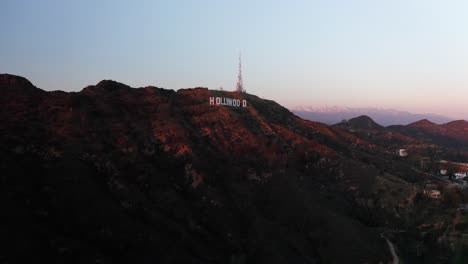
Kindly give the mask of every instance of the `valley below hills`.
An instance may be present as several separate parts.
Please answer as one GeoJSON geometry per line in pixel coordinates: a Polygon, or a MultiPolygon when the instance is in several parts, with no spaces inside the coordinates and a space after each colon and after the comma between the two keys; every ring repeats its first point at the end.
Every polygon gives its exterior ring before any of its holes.
{"type": "Polygon", "coordinates": [[[276,102],[245,93],[212,90],[201,88],[170,90],[154,87],[133,88],[115,81],[105,80],[76,92],[43,91],[23,77],[0,73],[0,199],[4,213],[1,218],[0,237],[3,246],[0,263],[21,263],[39,260],[54,263],[405,263],[468,263],[468,192],[466,178],[468,167],[468,121],[446,121],[442,126],[423,119],[406,125],[383,126],[364,115],[331,125],[302,119],[276,102]],[[245,108],[210,104],[210,97],[225,97],[247,102],[245,108]]]}

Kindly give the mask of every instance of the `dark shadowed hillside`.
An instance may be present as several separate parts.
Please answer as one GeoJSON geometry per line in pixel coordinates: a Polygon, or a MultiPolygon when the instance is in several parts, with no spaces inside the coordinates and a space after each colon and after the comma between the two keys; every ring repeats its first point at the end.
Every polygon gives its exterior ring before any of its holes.
{"type": "Polygon", "coordinates": [[[358,149],[365,151],[368,147],[363,140],[340,129],[302,120],[275,102],[261,99],[253,95],[216,91],[200,88],[175,91],[149,87],[135,89],[114,81],[102,81],[79,92],[45,92],[35,87],[24,78],[0,74],[0,87],[1,201],[4,212],[0,229],[4,250],[0,258],[2,262],[10,263],[40,259],[48,262],[105,263],[151,262],[164,263],[339,263],[347,262],[362,263],[388,262],[391,258],[387,244],[380,236],[378,216],[367,213],[361,202],[363,198],[372,196],[372,188],[379,174],[376,169],[361,161],[349,158],[358,149]],[[247,108],[209,105],[209,96],[220,96],[248,100],[247,108]]]}

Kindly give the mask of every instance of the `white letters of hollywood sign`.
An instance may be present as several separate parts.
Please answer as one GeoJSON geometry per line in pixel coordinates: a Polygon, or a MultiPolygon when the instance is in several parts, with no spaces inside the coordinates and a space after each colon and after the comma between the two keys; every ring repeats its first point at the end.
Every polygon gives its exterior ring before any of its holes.
{"type": "Polygon", "coordinates": [[[210,97],[209,100],[210,106],[219,105],[231,106],[236,107],[243,107],[243,108],[247,107],[247,101],[245,100],[234,99],[230,98],[220,97],[210,97]]]}

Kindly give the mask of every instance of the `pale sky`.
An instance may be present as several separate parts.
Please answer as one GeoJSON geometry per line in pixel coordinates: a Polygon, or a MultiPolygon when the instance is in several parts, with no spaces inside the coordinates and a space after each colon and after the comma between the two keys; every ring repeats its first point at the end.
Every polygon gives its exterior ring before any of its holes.
{"type": "Polygon", "coordinates": [[[468,120],[468,88],[468,1],[404,0],[381,0],[266,1],[243,0],[239,1],[201,0],[140,1],[92,0],[73,1],[59,0],[1,0],[0,15],[0,72],[24,76],[37,86],[46,90],[78,91],[103,79],[113,79],[135,87],[151,85],[171,89],[204,86],[215,89],[221,86],[227,90],[235,88],[237,73],[237,59],[239,51],[243,53],[244,84],[248,92],[276,101],[286,106],[303,105],[335,105],[357,107],[384,107],[420,113],[432,112],[468,120]]]}

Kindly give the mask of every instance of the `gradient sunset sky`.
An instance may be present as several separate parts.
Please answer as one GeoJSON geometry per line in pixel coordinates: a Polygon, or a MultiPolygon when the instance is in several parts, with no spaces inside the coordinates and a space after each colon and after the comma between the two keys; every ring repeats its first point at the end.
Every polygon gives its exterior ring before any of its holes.
{"type": "Polygon", "coordinates": [[[228,90],[234,89],[237,76],[237,59],[240,49],[243,55],[244,81],[247,92],[276,101],[286,106],[305,105],[333,105],[357,107],[384,107],[420,113],[437,113],[468,120],[468,1],[404,0],[380,1],[373,0],[361,1],[346,0],[300,1],[203,1],[126,1],[2,0],[0,10],[0,72],[24,76],[37,86],[46,90],[58,90],[75,91],[104,79],[113,79],[135,87],[151,85],[171,89],[204,86],[215,89],[221,86],[228,90]]]}

